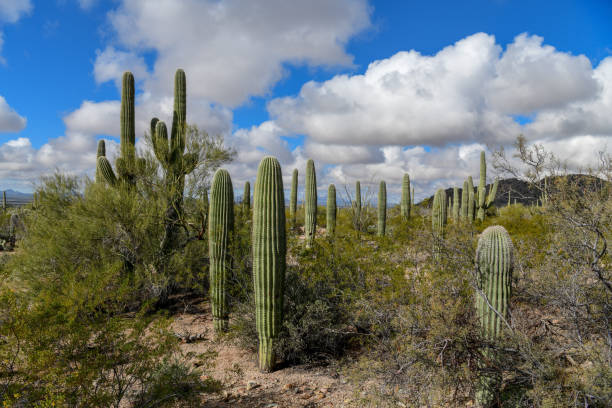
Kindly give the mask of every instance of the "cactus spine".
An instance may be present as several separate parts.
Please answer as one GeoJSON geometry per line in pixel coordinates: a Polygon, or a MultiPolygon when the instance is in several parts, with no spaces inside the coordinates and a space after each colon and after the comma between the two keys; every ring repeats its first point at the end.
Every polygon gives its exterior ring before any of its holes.
{"type": "Polygon", "coordinates": [[[286,264],[286,247],[284,195],[281,168],[277,159],[272,157],[266,157],[260,163],[255,184],[253,214],[253,267],[256,313],[256,324],[259,340],[259,368],[264,371],[273,371],[275,363],[275,357],[273,347],[274,340],[280,331],[282,324],[282,319],[284,284],[286,264]]]}
{"type": "Polygon", "coordinates": [[[458,222],[460,214],[460,207],[459,192],[459,188],[454,186],[453,191],[453,205],[452,216],[455,222],[458,222]]]}
{"type": "Polygon", "coordinates": [[[313,159],[309,159],[307,162],[305,188],[305,238],[307,247],[311,247],[314,242],[316,232],[317,210],[317,198],[316,175],[313,159]]]}
{"type": "Polygon", "coordinates": [[[410,179],[408,174],[404,174],[402,182],[401,202],[400,207],[402,217],[406,220],[410,218],[411,203],[410,184],[410,179]]]}
{"type": "Polygon", "coordinates": [[[439,245],[438,241],[444,237],[444,230],[447,220],[446,199],[446,195],[444,189],[438,189],[434,196],[432,207],[432,230],[434,237],[434,257],[439,256],[439,245]]]}
{"type": "Polygon", "coordinates": [[[214,176],[211,189],[211,198],[209,208],[209,247],[210,269],[210,298],[215,331],[219,333],[227,330],[228,322],[228,312],[227,308],[226,287],[227,278],[230,261],[228,251],[229,242],[234,223],[233,204],[234,200],[232,183],[228,171],[224,169],[218,169],[214,176]]]}
{"type": "MultiPolygon", "coordinates": [[[[476,308],[484,336],[491,341],[497,341],[500,337],[502,325],[509,316],[509,301],[511,294],[511,285],[513,265],[513,246],[509,235],[503,226],[491,226],[483,231],[478,241],[476,256],[476,261],[478,276],[478,286],[479,292],[476,297],[476,308]]],[[[501,378],[497,376],[490,376],[482,376],[479,382],[476,397],[480,406],[489,406],[493,400],[499,388],[501,378]]]]}
{"type": "Polygon", "coordinates": [[[490,187],[488,195],[486,193],[486,162],[485,153],[486,152],[482,151],[480,157],[480,176],[478,188],[477,199],[477,220],[484,221],[486,209],[490,208],[495,198],[498,186],[498,180],[496,179],[492,187],[490,187]]]}
{"type": "Polygon", "coordinates": [[[378,195],[378,225],[377,234],[380,238],[385,235],[386,227],[386,218],[387,198],[386,185],[385,181],[381,181],[380,183],[378,195]]]}
{"type": "Polygon", "coordinates": [[[328,188],[327,202],[326,213],[326,228],[328,236],[332,237],[335,235],[336,223],[337,208],[336,203],[336,190],[334,184],[330,184],[328,188]]]}
{"type": "Polygon", "coordinates": [[[242,202],[244,210],[247,212],[250,210],[250,183],[251,182],[247,181],[244,186],[243,198],[243,202],[242,202]]]}
{"type": "Polygon", "coordinates": [[[290,208],[289,208],[291,224],[294,229],[296,225],[297,203],[298,178],[298,169],[293,169],[290,199],[290,208]]]}

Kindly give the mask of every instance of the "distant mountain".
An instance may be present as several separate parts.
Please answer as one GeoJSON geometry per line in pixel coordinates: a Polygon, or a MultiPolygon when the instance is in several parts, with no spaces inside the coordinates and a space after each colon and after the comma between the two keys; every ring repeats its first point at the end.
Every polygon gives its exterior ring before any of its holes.
{"type": "MultiPolygon", "coordinates": [[[[508,205],[508,193],[510,193],[510,204],[519,203],[527,206],[535,204],[541,198],[538,190],[531,187],[529,183],[515,178],[509,178],[500,180],[498,186],[496,197],[493,204],[499,208],[508,205]]],[[[587,181],[591,182],[595,180],[599,181],[603,187],[606,181],[591,176],[578,174],[573,174],[564,177],[569,177],[571,181],[586,187],[587,181]]],[[[426,207],[430,207],[433,200],[433,195],[417,204],[426,207]]],[[[553,186],[557,178],[562,176],[546,177],[546,182],[548,186],[553,186]]],[[[447,198],[453,199],[453,187],[445,189],[447,198]]],[[[476,195],[478,179],[474,180],[475,185],[474,191],[476,195]]],[[[491,186],[491,184],[487,184],[487,194],[491,186]]],[[[461,194],[462,187],[459,185],[461,194]]]]}
{"type": "Polygon", "coordinates": [[[33,200],[33,194],[29,193],[25,193],[17,191],[10,189],[5,190],[7,199],[7,204],[10,206],[16,206],[26,204],[33,200]]]}

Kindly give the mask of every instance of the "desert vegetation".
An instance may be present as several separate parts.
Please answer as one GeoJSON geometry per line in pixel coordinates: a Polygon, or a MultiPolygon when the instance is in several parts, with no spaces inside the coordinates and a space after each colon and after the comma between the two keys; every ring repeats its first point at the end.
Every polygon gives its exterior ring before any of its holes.
{"type": "MultiPolygon", "coordinates": [[[[385,180],[377,180],[370,190],[377,192],[376,205],[360,183],[342,188],[317,185],[316,164],[310,159],[304,169],[283,169],[275,157],[262,158],[253,187],[246,183],[241,201],[235,201],[232,175],[222,167],[235,156],[222,140],[187,124],[185,72],[177,70],[172,128],[155,118],[146,136],[150,150],[135,151],[134,77],[124,73],[121,112],[121,150],[114,166],[107,158],[103,141],[98,147],[96,180],[76,178],[58,173],[41,181],[32,204],[2,209],[2,233],[10,243],[0,260],[0,402],[7,407],[211,407],[230,385],[210,374],[214,355],[186,353],[172,326],[182,302],[189,298],[210,306],[216,348],[230,343],[249,353],[263,373],[276,372],[299,366],[306,370],[333,369],[355,392],[339,404],[346,406],[465,407],[608,407],[612,405],[612,273],[608,243],[612,237],[612,158],[602,153],[598,167],[569,171],[561,160],[519,136],[514,157],[500,150],[487,159],[482,152],[477,189],[471,176],[461,185],[438,190],[434,196],[415,204],[409,174],[396,175],[402,180],[400,202],[391,206],[385,180]],[[306,174],[304,203],[298,203],[298,172],[306,174]],[[509,178],[527,187],[522,190],[506,188],[509,178]],[[496,170],[500,177],[487,184],[487,168],[496,170]],[[326,209],[319,205],[317,193],[327,191],[326,209]],[[291,179],[288,201],[283,181],[291,179]]],[[[233,399],[228,406],[266,406],[260,401],[233,399]]],[[[330,406],[331,401],[300,401],[311,406],[330,406]]]]}

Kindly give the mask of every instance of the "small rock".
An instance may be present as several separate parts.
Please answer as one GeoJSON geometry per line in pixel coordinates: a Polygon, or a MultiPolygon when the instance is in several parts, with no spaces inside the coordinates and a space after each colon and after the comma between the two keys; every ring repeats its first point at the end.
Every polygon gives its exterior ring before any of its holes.
{"type": "Polygon", "coordinates": [[[321,388],[320,391],[325,394],[329,392],[329,389],[327,388],[321,388]]]}
{"type": "Polygon", "coordinates": [[[395,404],[400,407],[405,408],[406,406],[405,404],[399,401],[395,404]]]}
{"type": "Polygon", "coordinates": [[[266,405],[265,404],[265,408],[277,408],[278,406],[278,404],[274,403],[270,403],[266,405]]]}
{"type": "Polygon", "coordinates": [[[261,385],[254,381],[248,381],[246,387],[246,389],[247,391],[260,387],[260,386],[261,385]]]}
{"type": "Polygon", "coordinates": [[[313,395],[313,393],[311,392],[306,392],[299,397],[302,399],[310,399],[313,395]]]}

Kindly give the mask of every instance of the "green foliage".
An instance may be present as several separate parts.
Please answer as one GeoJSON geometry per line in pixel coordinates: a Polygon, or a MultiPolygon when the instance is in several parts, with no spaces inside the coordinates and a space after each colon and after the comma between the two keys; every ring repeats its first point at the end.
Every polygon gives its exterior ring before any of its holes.
{"type": "MultiPolygon", "coordinates": [[[[253,271],[255,291],[255,304],[257,331],[259,339],[259,368],[264,371],[272,371],[275,366],[274,341],[278,335],[282,324],[283,295],[285,284],[286,255],[285,208],[281,168],[278,160],[272,157],[265,157],[259,165],[255,187],[253,214],[253,271]]],[[[314,177],[314,167],[312,173],[311,177],[314,177]]]]}

